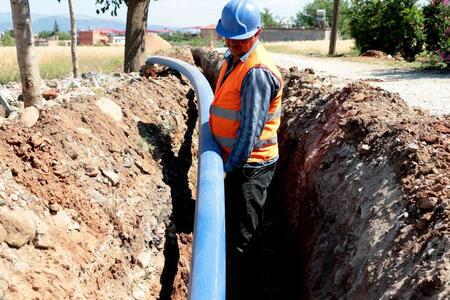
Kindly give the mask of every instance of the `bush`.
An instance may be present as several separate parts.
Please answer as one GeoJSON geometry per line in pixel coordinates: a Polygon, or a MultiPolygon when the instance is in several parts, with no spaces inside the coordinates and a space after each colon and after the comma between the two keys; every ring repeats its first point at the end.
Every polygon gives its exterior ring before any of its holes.
{"type": "Polygon", "coordinates": [[[437,53],[442,61],[450,68],[450,8],[449,1],[441,0],[434,0],[424,7],[425,24],[426,40],[426,44],[427,50],[433,53],[437,53]]]}
{"type": "MultiPolygon", "coordinates": [[[[327,22],[331,25],[332,23],[332,16],[333,12],[334,0],[314,0],[306,5],[302,10],[296,12],[296,14],[293,18],[293,22],[296,27],[300,27],[303,26],[309,28],[314,28],[316,24],[316,11],[319,9],[325,9],[327,22]]],[[[350,5],[350,0],[344,0],[340,2],[340,9],[339,24],[338,24],[340,35],[346,38],[350,35],[348,22],[350,5]]]]}
{"type": "Polygon", "coordinates": [[[389,54],[394,55],[399,52],[408,61],[414,61],[416,55],[422,51],[425,38],[423,30],[424,19],[422,11],[417,4],[417,0],[404,0],[400,1],[396,0],[355,0],[350,11],[350,28],[351,34],[355,39],[356,45],[361,52],[369,50],[380,50],[389,54]]]}
{"type": "Polygon", "coordinates": [[[3,46],[15,46],[15,41],[14,34],[13,30],[8,30],[10,31],[5,31],[2,38],[1,37],[0,44],[3,46]]]}

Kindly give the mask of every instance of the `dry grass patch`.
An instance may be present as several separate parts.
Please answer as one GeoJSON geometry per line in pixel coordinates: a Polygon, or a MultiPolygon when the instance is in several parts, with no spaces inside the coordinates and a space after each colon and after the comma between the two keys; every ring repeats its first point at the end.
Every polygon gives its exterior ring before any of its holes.
{"type": "MultiPolygon", "coordinates": [[[[79,47],[78,49],[79,66],[81,72],[93,71],[96,72],[112,72],[121,71],[123,67],[124,47],[79,47]]],[[[36,47],[36,54],[38,58],[41,77],[45,79],[54,78],[59,78],[67,75],[72,72],[72,68],[70,47],[36,47]]],[[[12,81],[19,81],[19,72],[17,62],[16,47],[0,47],[0,85],[12,81]]]]}
{"type": "MultiPolygon", "coordinates": [[[[278,42],[268,42],[263,44],[268,50],[273,52],[289,54],[298,55],[306,55],[323,56],[328,55],[329,47],[329,41],[322,40],[320,41],[300,41],[278,42]]],[[[350,54],[355,53],[354,47],[355,45],[354,40],[338,40],[336,48],[336,52],[339,54],[349,55],[350,54]]]]}

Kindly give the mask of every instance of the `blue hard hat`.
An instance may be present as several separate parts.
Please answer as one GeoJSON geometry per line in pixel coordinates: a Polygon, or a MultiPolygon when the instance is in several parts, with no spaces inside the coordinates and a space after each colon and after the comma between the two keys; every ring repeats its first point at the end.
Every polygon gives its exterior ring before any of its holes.
{"type": "Polygon", "coordinates": [[[260,12],[255,3],[249,0],[232,0],[223,8],[221,18],[218,22],[216,29],[217,33],[225,38],[236,39],[240,40],[249,38],[256,34],[256,33],[261,27],[261,17],[260,12]]]}

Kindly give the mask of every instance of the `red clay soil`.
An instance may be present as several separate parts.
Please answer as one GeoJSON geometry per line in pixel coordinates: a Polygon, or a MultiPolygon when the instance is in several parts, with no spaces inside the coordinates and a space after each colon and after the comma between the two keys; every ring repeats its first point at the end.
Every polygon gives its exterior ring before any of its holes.
{"type": "Polygon", "coordinates": [[[297,246],[290,252],[301,271],[298,277],[291,281],[292,295],[306,299],[446,299],[450,296],[450,241],[449,237],[450,187],[450,117],[432,117],[425,112],[411,110],[399,96],[361,83],[351,84],[341,90],[335,90],[321,84],[321,79],[310,72],[291,69],[286,79],[281,132],[281,158],[278,170],[283,179],[279,186],[292,244],[297,246]]]}
{"type": "MultiPolygon", "coordinates": [[[[446,299],[450,296],[450,239],[449,235],[450,187],[450,117],[434,117],[422,111],[410,109],[399,96],[361,82],[353,83],[340,90],[326,84],[326,80],[315,75],[313,70],[292,70],[281,69],[285,79],[282,125],[279,131],[280,155],[271,201],[275,212],[280,209],[281,213],[275,217],[278,232],[266,236],[262,253],[279,251],[261,272],[263,283],[268,277],[272,282],[261,285],[261,299],[446,299]]],[[[222,58],[221,54],[202,49],[193,51],[195,60],[214,85],[218,64],[222,58]]]]}
{"type": "Polygon", "coordinates": [[[32,128],[24,128],[18,119],[0,125],[0,299],[186,299],[189,276],[190,249],[194,204],[193,195],[196,183],[197,152],[197,111],[193,92],[187,82],[177,73],[160,70],[156,79],[131,79],[108,93],[74,98],[60,105],[41,108],[38,122],[32,128]],[[111,102],[120,106],[118,114],[111,102]]]}

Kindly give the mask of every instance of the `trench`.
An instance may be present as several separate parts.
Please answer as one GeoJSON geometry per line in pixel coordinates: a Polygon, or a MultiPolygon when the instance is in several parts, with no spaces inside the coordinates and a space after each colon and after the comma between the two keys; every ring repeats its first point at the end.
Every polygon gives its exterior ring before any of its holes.
{"type": "MultiPolygon", "coordinates": [[[[445,299],[450,293],[448,287],[450,272],[436,271],[448,268],[445,258],[450,252],[450,244],[447,240],[449,219],[448,189],[435,187],[450,183],[447,164],[450,148],[442,151],[437,144],[450,143],[450,139],[441,132],[450,132],[450,117],[439,118],[409,108],[399,96],[360,82],[353,83],[341,89],[336,89],[309,69],[280,69],[284,79],[282,122],[278,133],[280,156],[266,205],[263,223],[255,239],[256,246],[253,254],[254,278],[249,279],[249,290],[254,299],[379,299],[384,298],[421,299],[433,296],[437,299],[445,299]],[[436,198],[429,206],[422,205],[425,194],[436,198]],[[429,136],[440,136],[444,140],[430,142],[429,136]]],[[[220,54],[195,48],[192,52],[196,63],[203,71],[213,89],[222,58],[220,54]]]]}

